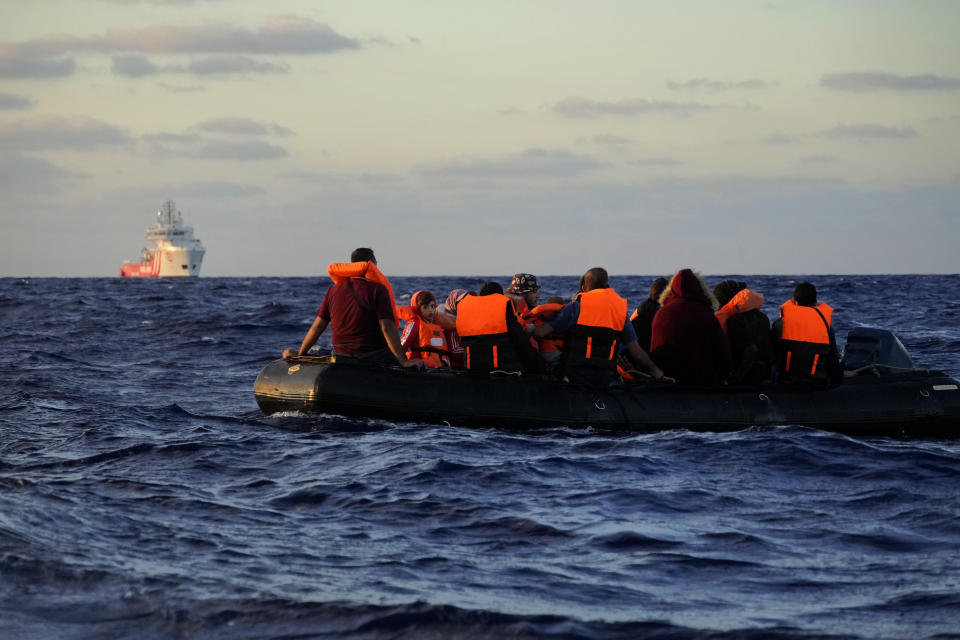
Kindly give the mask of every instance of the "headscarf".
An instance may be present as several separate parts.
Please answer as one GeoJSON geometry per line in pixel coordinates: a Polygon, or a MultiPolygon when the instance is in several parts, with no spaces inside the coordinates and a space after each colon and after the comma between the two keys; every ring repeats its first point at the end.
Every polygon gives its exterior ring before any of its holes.
{"type": "Polygon", "coordinates": [[[454,289],[447,297],[443,307],[444,312],[450,315],[456,315],[457,311],[457,305],[462,299],[468,295],[467,291],[463,289],[454,289]]]}

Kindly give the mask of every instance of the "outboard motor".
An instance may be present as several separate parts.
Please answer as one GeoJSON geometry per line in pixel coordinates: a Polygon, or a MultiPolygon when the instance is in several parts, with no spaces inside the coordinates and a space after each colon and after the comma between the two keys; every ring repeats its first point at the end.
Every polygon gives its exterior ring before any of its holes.
{"type": "Polygon", "coordinates": [[[858,327],[848,332],[841,363],[842,367],[845,371],[856,371],[864,373],[878,374],[914,369],[912,359],[901,341],[890,331],[876,328],[858,327]]]}

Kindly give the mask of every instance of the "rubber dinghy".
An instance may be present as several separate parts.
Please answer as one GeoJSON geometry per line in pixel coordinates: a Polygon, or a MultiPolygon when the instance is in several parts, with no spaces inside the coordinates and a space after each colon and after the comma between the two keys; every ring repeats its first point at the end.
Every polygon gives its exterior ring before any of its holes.
{"type": "Polygon", "coordinates": [[[262,370],[253,386],[257,402],[263,414],[293,411],[440,424],[525,430],[548,427],[565,427],[647,432],[678,428],[700,431],[734,431],[753,426],[800,425],[856,436],[960,438],[960,384],[942,372],[915,369],[900,341],[887,331],[856,329],[848,335],[844,366],[860,374],[829,387],[813,387],[788,385],[691,387],[651,381],[627,381],[599,391],[536,374],[475,376],[462,372],[435,370],[421,371],[342,363],[329,356],[309,356],[275,360],[262,370]]]}

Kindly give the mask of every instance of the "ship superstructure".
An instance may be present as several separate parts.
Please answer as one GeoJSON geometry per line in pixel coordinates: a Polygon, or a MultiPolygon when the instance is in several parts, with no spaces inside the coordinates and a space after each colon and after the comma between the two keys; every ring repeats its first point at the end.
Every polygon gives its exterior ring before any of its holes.
{"type": "Polygon", "coordinates": [[[120,276],[129,277],[194,277],[199,275],[205,248],[199,239],[194,238],[192,227],[183,224],[182,215],[173,202],[168,199],[157,213],[157,224],[147,229],[145,240],[153,243],[153,247],[144,247],[140,261],[125,261],[120,269],[120,276]]]}

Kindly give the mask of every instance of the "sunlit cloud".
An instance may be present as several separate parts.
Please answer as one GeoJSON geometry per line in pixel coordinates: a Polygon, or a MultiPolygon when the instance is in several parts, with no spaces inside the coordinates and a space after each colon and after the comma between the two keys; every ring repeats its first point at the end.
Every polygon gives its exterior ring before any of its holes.
{"type": "Polygon", "coordinates": [[[613,134],[597,134],[588,139],[589,141],[598,145],[621,146],[633,144],[634,140],[613,134]]]}
{"type": "Polygon", "coordinates": [[[895,91],[953,91],[960,90],[960,78],[931,74],[903,75],[886,72],[866,71],[824,74],[820,80],[821,86],[835,90],[853,92],[863,92],[884,90],[895,91]]]}
{"type": "Polygon", "coordinates": [[[282,147],[259,140],[222,140],[203,136],[193,132],[179,133],[161,132],[142,136],[141,141],[145,146],[145,153],[161,156],[179,156],[195,158],[233,160],[260,160],[284,157],[288,155],[287,151],[282,147]]]}
{"type": "Polygon", "coordinates": [[[686,114],[693,112],[715,109],[716,107],[702,103],[692,102],[681,102],[665,100],[632,99],[613,102],[593,100],[585,97],[571,96],[556,103],[553,107],[553,111],[565,117],[580,118],[587,118],[601,116],[638,116],[655,113],[686,114]]]}

